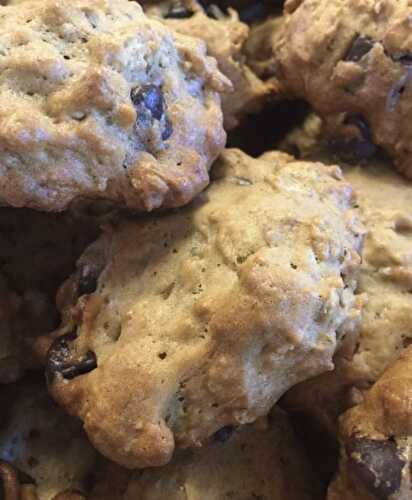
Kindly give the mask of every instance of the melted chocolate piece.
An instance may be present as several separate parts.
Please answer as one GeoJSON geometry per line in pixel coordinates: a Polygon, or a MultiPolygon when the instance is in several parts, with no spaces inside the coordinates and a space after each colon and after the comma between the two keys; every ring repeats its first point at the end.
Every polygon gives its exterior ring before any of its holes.
{"type": "Polygon", "coordinates": [[[234,431],[234,427],[232,426],[225,426],[220,429],[214,434],[214,440],[219,441],[217,442],[223,443],[227,441],[232,435],[234,431]]]}
{"type": "Polygon", "coordinates": [[[165,141],[170,138],[173,132],[173,128],[171,120],[167,117],[165,119],[165,124],[164,129],[162,133],[162,140],[165,141]]]}
{"type": "Polygon", "coordinates": [[[96,290],[97,286],[97,278],[91,274],[84,274],[82,273],[79,280],[78,285],[78,294],[79,296],[91,294],[92,293],[96,290]]]}
{"type": "Polygon", "coordinates": [[[373,47],[375,42],[368,37],[357,36],[352,42],[344,58],[344,61],[359,62],[373,47]]]}
{"type": "Polygon", "coordinates": [[[346,137],[345,136],[339,137],[333,140],[330,145],[334,152],[345,161],[350,162],[348,163],[356,162],[370,158],[376,153],[376,147],[373,143],[369,127],[361,115],[352,115],[345,118],[344,124],[356,127],[358,134],[346,137]]]}
{"type": "Polygon", "coordinates": [[[64,378],[70,380],[78,376],[89,372],[97,367],[97,361],[96,356],[92,351],[88,351],[81,359],[74,359],[70,348],[70,343],[76,339],[75,331],[56,338],[48,350],[46,369],[46,378],[49,384],[53,383],[54,378],[57,373],[61,374],[64,378]]]}
{"type": "Polygon", "coordinates": [[[152,117],[157,120],[161,119],[163,115],[165,106],[163,95],[161,89],[153,84],[149,84],[139,88],[139,87],[132,89],[131,94],[131,99],[134,105],[137,107],[141,106],[143,104],[146,109],[150,112],[152,117]]]}
{"type": "Polygon", "coordinates": [[[360,480],[367,490],[379,500],[386,500],[394,493],[399,490],[402,478],[402,472],[405,462],[398,451],[396,443],[390,440],[382,441],[352,437],[346,444],[346,450],[349,460],[349,466],[350,472],[360,480]]]}

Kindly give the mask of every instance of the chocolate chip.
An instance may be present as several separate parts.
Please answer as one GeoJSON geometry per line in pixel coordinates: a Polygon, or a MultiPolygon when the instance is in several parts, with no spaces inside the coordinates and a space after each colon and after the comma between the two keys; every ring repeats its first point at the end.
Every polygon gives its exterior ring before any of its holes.
{"type": "Polygon", "coordinates": [[[49,384],[53,383],[54,378],[57,373],[61,374],[66,379],[72,379],[78,376],[89,372],[97,367],[97,361],[96,356],[92,351],[88,351],[81,359],[74,359],[70,346],[70,343],[76,339],[76,334],[72,332],[58,338],[53,342],[48,351],[46,369],[46,378],[49,384]]]}
{"type": "Polygon", "coordinates": [[[163,95],[160,88],[152,84],[148,84],[141,87],[137,87],[132,89],[131,94],[131,99],[134,105],[137,106],[143,104],[145,107],[151,114],[154,119],[159,120],[162,118],[164,111],[165,106],[164,99],[163,95]]]}
{"type": "Polygon", "coordinates": [[[350,115],[344,119],[344,125],[348,125],[355,128],[356,133],[351,135],[338,137],[331,142],[332,149],[345,161],[350,163],[368,159],[376,153],[376,147],[373,143],[371,133],[368,124],[361,115],[350,115]]]}
{"type": "Polygon", "coordinates": [[[173,2],[168,11],[164,16],[165,19],[186,19],[192,17],[194,13],[186,7],[183,3],[179,1],[174,1],[176,2],[173,2]]]}
{"type": "Polygon", "coordinates": [[[214,440],[215,440],[222,443],[226,442],[232,435],[234,431],[234,427],[232,426],[225,426],[220,429],[214,434],[214,440]]]}
{"type": "Polygon", "coordinates": [[[374,44],[373,40],[368,37],[357,36],[352,42],[344,57],[344,61],[358,62],[373,48],[374,44]]]}
{"type": "Polygon", "coordinates": [[[349,458],[349,464],[350,472],[359,479],[366,489],[378,499],[387,500],[394,493],[399,490],[402,478],[402,470],[405,464],[398,451],[396,443],[391,440],[383,441],[352,437],[346,444],[346,452],[349,458]]]}
{"type": "Polygon", "coordinates": [[[162,134],[162,140],[164,141],[168,140],[171,136],[173,132],[173,126],[171,121],[168,116],[165,119],[165,123],[164,128],[162,134]]]}
{"type": "Polygon", "coordinates": [[[91,294],[92,293],[96,290],[97,286],[97,278],[90,273],[84,273],[84,275],[82,271],[78,284],[78,289],[77,291],[79,296],[91,294]]]}

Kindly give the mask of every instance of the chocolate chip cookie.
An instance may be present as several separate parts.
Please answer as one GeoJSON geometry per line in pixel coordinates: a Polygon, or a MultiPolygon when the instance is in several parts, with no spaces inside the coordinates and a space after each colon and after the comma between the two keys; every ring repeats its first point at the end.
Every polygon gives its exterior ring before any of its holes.
{"type": "Polygon", "coordinates": [[[367,165],[344,168],[345,177],[349,180],[357,192],[360,216],[367,230],[363,251],[363,260],[359,277],[358,292],[365,294],[366,302],[362,315],[359,337],[345,347],[335,358],[336,370],[326,376],[321,376],[294,388],[286,397],[287,407],[313,416],[334,434],[338,415],[354,404],[360,397],[360,391],[367,389],[378,379],[389,364],[406,348],[412,343],[412,327],[410,319],[412,314],[412,183],[395,173],[387,163],[375,160],[367,165]]]}
{"type": "Polygon", "coordinates": [[[223,11],[215,4],[202,6],[194,0],[188,0],[180,1],[172,0],[148,9],[148,14],[154,15],[160,18],[171,28],[180,33],[202,39],[206,42],[209,54],[217,60],[220,71],[229,78],[233,85],[233,91],[222,95],[222,106],[224,117],[224,124],[226,129],[231,129],[237,126],[242,117],[246,114],[258,112],[273,91],[273,86],[270,82],[266,83],[257,77],[247,64],[243,48],[249,32],[248,26],[240,21],[236,10],[230,9],[223,11]]]}
{"type": "Polygon", "coordinates": [[[91,500],[182,500],[221,500],[226,499],[239,500],[250,499],[283,500],[287,498],[294,500],[315,500],[317,491],[317,482],[302,448],[298,442],[285,413],[276,408],[269,419],[263,419],[254,425],[247,425],[238,430],[226,433],[228,439],[224,442],[215,440],[207,449],[182,453],[165,467],[132,472],[125,481],[123,488],[124,492],[113,497],[113,476],[108,470],[103,480],[96,488],[91,500]]]}
{"type": "Polygon", "coordinates": [[[340,470],[334,482],[329,489],[328,500],[353,500],[376,499],[406,500],[411,497],[412,479],[412,348],[410,347],[402,353],[397,361],[391,365],[368,393],[363,403],[347,412],[340,420],[341,455],[340,470]]]}
{"type": "Polygon", "coordinates": [[[55,398],[70,412],[80,417],[93,444],[107,457],[129,468],[163,465],[170,460],[175,447],[195,447],[204,443],[223,428],[248,423],[267,413],[279,397],[292,385],[332,368],[332,357],[338,342],[356,327],[359,317],[359,304],[354,294],[363,228],[354,214],[352,188],[342,179],[339,167],[327,167],[318,163],[295,162],[289,155],[272,151],[255,160],[238,150],[227,150],[214,168],[212,187],[189,208],[161,217],[123,221],[108,228],[105,233],[79,260],[77,273],[61,288],[60,298],[66,297],[66,322],[50,348],[47,369],[50,389],[55,398]]]}
{"type": "Polygon", "coordinates": [[[0,19],[0,65],[2,77],[0,84],[0,204],[27,207],[48,211],[61,211],[79,198],[109,200],[115,205],[138,211],[149,211],[157,208],[183,205],[208,184],[208,168],[225,144],[225,134],[223,130],[219,93],[230,88],[230,82],[217,70],[215,60],[207,56],[203,42],[176,33],[157,21],[147,18],[138,4],[124,0],[75,0],[69,3],[62,0],[29,1],[2,7],[0,19]]]}
{"type": "Polygon", "coordinates": [[[337,147],[354,156],[356,160],[369,157],[375,152],[375,145],[382,147],[393,159],[399,171],[412,178],[412,133],[410,123],[412,92],[412,57],[411,10],[409,0],[297,0],[290,0],[285,3],[284,17],[266,23],[266,27],[259,27],[252,38],[250,62],[259,75],[266,78],[274,77],[279,81],[281,94],[306,99],[316,111],[324,118],[329,135],[337,140],[337,147]]]}

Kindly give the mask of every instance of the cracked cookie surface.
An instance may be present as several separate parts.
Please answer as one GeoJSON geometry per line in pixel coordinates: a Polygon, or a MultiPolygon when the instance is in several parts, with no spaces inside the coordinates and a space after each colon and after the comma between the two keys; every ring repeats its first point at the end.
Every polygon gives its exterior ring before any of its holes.
{"type": "Polygon", "coordinates": [[[352,189],[342,178],[338,167],[327,167],[318,163],[296,162],[287,154],[272,152],[254,160],[238,150],[227,150],[213,169],[213,184],[192,206],[162,217],[123,221],[111,227],[79,260],[77,273],[60,290],[60,303],[66,300],[65,322],[49,351],[48,376],[52,395],[71,412],[80,417],[93,444],[106,456],[129,468],[163,465],[169,461],[175,447],[200,446],[223,427],[251,422],[268,412],[279,397],[292,385],[333,367],[331,360],[338,341],[355,328],[359,319],[359,303],[354,294],[363,228],[354,214],[352,189]]]}
{"type": "Polygon", "coordinates": [[[284,17],[266,23],[266,27],[257,28],[251,47],[251,64],[258,74],[267,78],[275,77],[280,84],[280,92],[286,95],[304,98],[326,120],[328,133],[358,147],[358,158],[370,156],[374,152],[371,142],[385,149],[392,157],[399,171],[412,178],[412,151],[410,146],[412,139],[410,122],[412,95],[412,57],[411,6],[408,0],[304,0],[286,2],[284,17]]]}
{"type": "Polygon", "coordinates": [[[76,0],[69,4],[62,0],[28,1],[0,8],[0,204],[52,211],[63,210],[78,198],[110,200],[114,204],[138,211],[152,210],[161,207],[175,207],[186,203],[208,183],[208,169],[224,145],[225,140],[218,92],[230,88],[230,82],[217,70],[215,60],[206,56],[204,43],[174,32],[155,20],[147,18],[138,4],[124,0],[76,0]]]}

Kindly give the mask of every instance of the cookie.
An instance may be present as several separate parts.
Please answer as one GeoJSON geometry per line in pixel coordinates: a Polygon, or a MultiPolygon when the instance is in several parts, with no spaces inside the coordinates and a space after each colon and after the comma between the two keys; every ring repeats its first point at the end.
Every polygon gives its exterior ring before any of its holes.
{"type": "Polygon", "coordinates": [[[215,60],[207,56],[203,42],[173,32],[161,23],[147,18],[138,4],[124,0],[76,0],[69,4],[61,0],[29,0],[16,5],[2,7],[0,21],[0,67],[3,76],[0,85],[0,204],[50,211],[61,211],[78,199],[103,199],[135,211],[148,211],[158,208],[184,205],[208,184],[208,168],[225,144],[225,134],[223,130],[219,92],[230,89],[230,82],[217,70],[215,60]]]}
{"type": "Polygon", "coordinates": [[[336,428],[336,420],[339,414],[358,401],[361,391],[369,388],[382,374],[386,368],[412,341],[412,328],[410,320],[412,313],[412,184],[391,170],[387,163],[375,160],[367,166],[343,168],[344,175],[351,183],[357,192],[360,216],[367,230],[363,251],[363,260],[359,277],[358,293],[364,293],[367,299],[362,315],[359,337],[356,341],[348,344],[336,357],[336,371],[326,376],[320,376],[293,389],[287,397],[288,408],[312,415],[333,433],[336,428]]]}
{"type": "Polygon", "coordinates": [[[111,227],[79,260],[77,273],[60,290],[60,302],[66,301],[65,322],[49,351],[48,378],[52,394],[71,413],[80,417],[92,442],[101,453],[129,469],[162,465],[170,460],[175,447],[192,447],[201,445],[222,428],[248,423],[267,413],[279,397],[292,385],[333,368],[331,359],[340,339],[354,329],[359,319],[359,304],[354,294],[363,229],[354,215],[352,189],[342,178],[339,168],[315,163],[296,162],[287,154],[272,152],[254,160],[238,150],[227,150],[214,168],[212,186],[188,208],[162,217],[123,221],[111,227]]]}
{"type": "Polygon", "coordinates": [[[339,472],[335,480],[329,489],[328,500],[359,500],[380,499],[405,500],[411,497],[412,481],[412,376],[412,348],[408,347],[386,371],[367,394],[363,403],[347,412],[340,421],[341,457],[339,472]]]}
{"type": "Polygon", "coordinates": [[[34,367],[35,361],[31,353],[31,347],[39,335],[43,335],[55,329],[59,323],[59,315],[55,302],[55,297],[58,286],[73,272],[77,258],[84,250],[99,234],[99,217],[69,213],[61,214],[46,214],[26,209],[18,209],[2,208],[0,214],[0,383],[9,383],[20,378],[26,367],[34,367]]]}
{"type": "Polygon", "coordinates": [[[5,500],[25,499],[52,500],[84,500],[80,493],[84,488],[87,477],[94,465],[96,453],[88,442],[78,422],[65,414],[53,401],[47,393],[42,377],[38,378],[32,376],[30,381],[26,379],[16,384],[0,387],[0,400],[3,409],[0,419],[0,491],[2,486],[6,490],[5,500]],[[7,495],[7,490],[20,492],[21,496],[7,495]]]}
{"type": "Polygon", "coordinates": [[[170,500],[221,500],[226,499],[241,500],[248,499],[283,500],[287,498],[294,500],[308,500],[317,498],[317,483],[304,451],[296,438],[286,415],[280,409],[275,409],[270,419],[255,425],[247,425],[229,435],[225,443],[216,441],[206,449],[197,451],[181,453],[173,462],[165,467],[132,472],[124,481],[123,492],[113,497],[112,476],[107,474],[91,496],[91,500],[162,500],[166,498],[170,500]]]}
{"type": "Polygon", "coordinates": [[[285,5],[285,18],[273,20],[272,31],[269,24],[255,32],[256,36],[252,49],[261,49],[251,53],[251,64],[259,75],[278,79],[280,94],[306,99],[317,113],[325,119],[329,135],[336,138],[337,146],[347,155],[352,155],[354,161],[372,156],[375,151],[374,144],[384,149],[393,159],[399,171],[412,178],[412,152],[410,146],[412,134],[409,122],[412,92],[412,37],[410,33],[410,3],[406,0],[385,0],[378,2],[371,0],[289,0],[285,5]]]}
{"type": "Polygon", "coordinates": [[[222,95],[222,105],[225,128],[229,130],[237,126],[244,115],[259,112],[273,90],[273,86],[269,83],[262,82],[246,64],[243,48],[248,36],[249,29],[246,24],[240,22],[238,14],[231,8],[222,10],[215,4],[202,6],[194,0],[178,1],[173,0],[147,9],[148,14],[161,18],[165,24],[177,32],[204,40],[207,44],[208,54],[216,58],[220,70],[233,83],[233,91],[222,95]]]}

